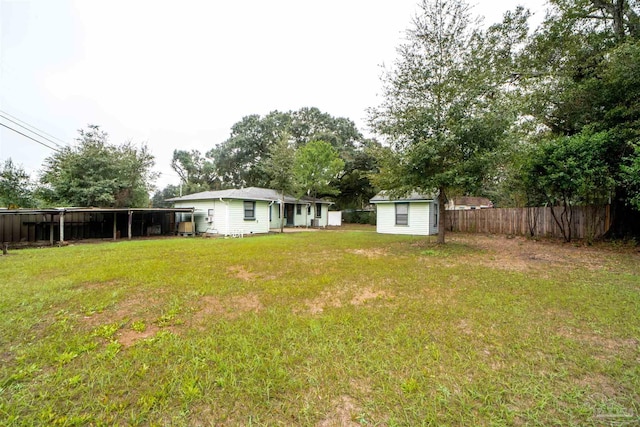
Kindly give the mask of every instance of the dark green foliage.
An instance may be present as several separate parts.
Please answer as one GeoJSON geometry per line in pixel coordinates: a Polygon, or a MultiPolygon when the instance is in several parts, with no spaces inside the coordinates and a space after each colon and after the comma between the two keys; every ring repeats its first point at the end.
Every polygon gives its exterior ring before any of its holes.
{"type": "Polygon", "coordinates": [[[365,224],[376,225],[376,211],[364,210],[348,209],[343,211],[342,216],[343,223],[361,224],[365,224]]]}
{"type": "MultiPolygon", "coordinates": [[[[553,144],[558,145],[598,135],[606,135],[606,142],[590,159],[600,158],[610,178],[594,191],[597,195],[610,193],[613,217],[612,234],[624,235],[640,231],[632,226],[640,216],[640,212],[631,210],[637,197],[638,188],[629,174],[638,155],[634,148],[640,141],[640,37],[637,1],[579,0],[553,0],[547,19],[532,40],[522,63],[527,71],[520,76],[526,95],[525,114],[532,114],[537,123],[544,125],[548,130],[545,140],[558,140],[553,144]]],[[[565,173],[561,163],[554,169],[549,161],[547,171],[549,175],[536,181],[554,180],[565,173]]],[[[593,170],[583,165],[574,181],[597,183],[591,180],[593,170]]],[[[577,198],[570,203],[587,203],[583,198],[577,198]]]]}
{"type": "Polygon", "coordinates": [[[345,162],[343,172],[331,183],[341,192],[335,197],[336,209],[361,209],[370,204],[369,201],[379,190],[371,183],[371,175],[379,172],[377,160],[374,154],[378,144],[373,141],[368,141],[366,147],[362,150],[356,150],[350,153],[343,154],[342,157],[345,162]]]}
{"type": "Polygon", "coordinates": [[[15,208],[26,208],[35,207],[36,203],[34,197],[32,184],[29,176],[21,166],[14,164],[11,159],[6,159],[0,170],[0,207],[15,208]]]}
{"type": "Polygon", "coordinates": [[[573,205],[605,204],[610,199],[615,185],[606,157],[612,140],[607,132],[592,133],[585,129],[583,133],[542,142],[533,148],[524,165],[519,179],[531,206],[557,206],[562,208],[557,216],[553,209],[554,218],[566,241],[571,241],[571,226],[573,219],[573,205]]]}
{"type": "Polygon", "coordinates": [[[43,186],[42,194],[50,204],[68,206],[127,207],[144,207],[148,205],[151,182],[155,176],[151,171],[155,160],[146,146],[136,147],[130,141],[118,146],[108,143],[108,134],[95,125],[90,125],[87,130],[81,130],[76,145],[63,148],[45,160],[41,178],[43,186]]]}
{"type": "MultiPolygon", "coordinates": [[[[502,156],[508,130],[515,117],[510,106],[510,94],[504,90],[516,52],[525,39],[527,13],[520,9],[506,16],[502,24],[492,26],[485,33],[471,16],[469,5],[462,1],[425,0],[420,3],[420,11],[413,21],[413,28],[407,32],[408,41],[398,49],[400,58],[384,78],[384,103],[371,112],[371,126],[386,137],[392,146],[388,149],[378,150],[381,173],[377,178],[377,184],[382,188],[400,193],[417,189],[426,192],[438,191],[442,216],[448,193],[477,193],[492,175],[502,156]]],[[[439,228],[439,242],[444,243],[444,227],[439,228]]]]}
{"type": "Polygon", "coordinates": [[[183,187],[183,194],[188,194],[211,189],[220,189],[222,184],[215,173],[214,166],[211,160],[205,157],[197,150],[188,151],[182,150],[174,150],[171,165],[172,169],[180,176],[183,187]]]}
{"type": "Polygon", "coordinates": [[[362,200],[375,192],[367,174],[374,170],[371,162],[361,160],[368,145],[373,143],[364,138],[351,120],[339,117],[334,117],[315,108],[303,108],[297,111],[282,112],[274,111],[263,117],[256,115],[247,116],[233,126],[229,139],[208,152],[206,156],[212,162],[214,179],[224,187],[235,187],[250,186],[269,187],[275,178],[273,169],[267,166],[270,151],[284,135],[288,136],[288,144],[292,150],[297,150],[313,141],[324,141],[334,148],[345,163],[345,171],[333,180],[330,191],[318,195],[330,195],[346,190],[345,194],[353,195],[354,201],[345,196],[341,200],[341,205],[361,204],[362,200]]]}
{"type": "Polygon", "coordinates": [[[334,195],[338,194],[339,190],[331,185],[332,180],[343,170],[344,162],[339,156],[338,152],[326,141],[317,140],[308,142],[306,145],[298,149],[295,156],[295,160],[293,168],[293,173],[296,184],[298,196],[308,195],[306,196],[317,197],[323,195],[334,195]]]}
{"type": "Polygon", "coordinates": [[[173,202],[168,202],[165,200],[172,198],[177,197],[181,195],[179,185],[168,185],[161,190],[157,190],[154,194],[151,200],[151,206],[159,208],[168,208],[173,206],[173,202]]]}

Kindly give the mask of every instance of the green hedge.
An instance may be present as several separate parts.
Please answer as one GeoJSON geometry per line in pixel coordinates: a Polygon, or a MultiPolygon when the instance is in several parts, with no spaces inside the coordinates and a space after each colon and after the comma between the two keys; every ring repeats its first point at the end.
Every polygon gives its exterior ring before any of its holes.
{"type": "Polygon", "coordinates": [[[376,225],[376,214],[374,211],[356,210],[345,210],[342,214],[342,220],[344,223],[367,224],[376,225]]]}

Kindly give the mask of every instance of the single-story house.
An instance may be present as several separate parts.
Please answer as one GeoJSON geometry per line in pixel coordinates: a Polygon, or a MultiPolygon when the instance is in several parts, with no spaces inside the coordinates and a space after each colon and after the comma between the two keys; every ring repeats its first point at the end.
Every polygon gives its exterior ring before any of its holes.
{"type": "Polygon", "coordinates": [[[481,209],[492,208],[493,206],[492,202],[487,198],[483,197],[465,196],[460,197],[454,197],[450,199],[446,205],[446,210],[468,210],[481,209]]]}
{"type": "Polygon", "coordinates": [[[256,187],[249,188],[208,191],[167,199],[177,208],[194,208],[195,224],[195,232],[224,235],[268,233],[270,229],[279,229],[282,220],[287,227],[326,227],[328,223],[328,209],[332,202],[306,197],[298,199],[285,195],[284,200],[276,190],[256,187]],[[280,203],[284,203],[284,218],[280,218],[280,203]]]}
{"type": "Polygon", "coordinates": [[[438,217],[438,200],[436,196],[430,195],[426,195],[415,192],[405,197],[393,198],[383,191],[378,194],[369,201],[376,206],[377,232],[387,234],[428,235],[433,235],[438,233],[439,218],[438,217]]]}

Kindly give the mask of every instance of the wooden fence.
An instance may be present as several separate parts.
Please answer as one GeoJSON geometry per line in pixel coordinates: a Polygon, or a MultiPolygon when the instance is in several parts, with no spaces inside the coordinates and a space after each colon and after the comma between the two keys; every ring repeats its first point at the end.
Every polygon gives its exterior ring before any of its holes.
{"type": "MultiPolygon", "coordinates": [[[[550,207],[532,207],[528,208],[496,208],[469,210],[456,210],[446,211],[446,229],[450,231],[457,231],[473,233],[486,233],[512,235],[541,236],[563,238],[562,230],[555,221],[550,207]]],[[[582,239],[595,239],[603,236],[608,230],[610,226],[610,205],[604,206],[581,206],[573,207],[571,226],[571,238],[582,239]]],[[[556,218],[561,219],[562,207],[553,207],[556,218]]]]}

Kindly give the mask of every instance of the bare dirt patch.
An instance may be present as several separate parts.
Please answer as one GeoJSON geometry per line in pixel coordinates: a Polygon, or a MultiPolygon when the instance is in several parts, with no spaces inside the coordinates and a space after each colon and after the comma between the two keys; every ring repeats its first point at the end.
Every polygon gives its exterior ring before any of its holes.
{"type": "Polygon", "coordinates": [[[364,288],[357,293],[351,300],[350,303],[353,305],[362,305],[371,300],[382,299],[389,299],[394,298],[388,292],[380,290],[376,291],[369,288],[364,288]]]}
{"type": "Polygon", "coordinates": [[[361,425],[352,419],[356,416],[360,409],[354,399],[346,395],[344,395],[332,402],[333,408],[331,412],[321,421],[317,425],[317,427],[324,427],[359,426],[361,425]]]}
{"type": "Polygon", "coordinates": [[[265,309],[257,294],[249,293],[250,294],[228,297],[227,298],[212,296],[203,296],[200,301],[200,309],[194,315],[192,320],[196,323],[202,323],[207,319],[212,317],[216,318],[233,319],[237,318],[243,314],[250,312],[257,313],[265,309]]]}
{"type": "Polygon", "coordinates": [[[396,297],[389,292],[382,290],[376,290],[369,288],[356,289],[348,288],[343,289],[323,291],[318,297],[305,301],[302,308],[294,311],[298,313],[303,312],[311,314],[317,314],[321,313],[328,308],[339,308],[347,305],[360,306],[364,305],[371,301],[381,300],[388,301],[396,297]]]}
{"type": "Polygon", "coordinates": [[[271,275],[267,275],[262,273],[258,273],[250,271],[244,266],[240,265],[234,265],[236,266],[231,266],[226,269],[228,275],[235,278],[245,281],[268,280],[272,280],[278,277],[277,276],[271,275]]]}
{"type": "Polygon", "coordinates": [[[244,266],[238,265],[236,266],[231,266],[227,268],[227,271],[231,276],[245,281],[249,281],[257,279],[259,275],[249,272],[244,266]]]}
{"type": "Polygon", "coordinates": [[[543,271],[550,267],[565,267],[575,269],[585,269],[593,271],[603,269],[610,268],[610,259],[608,252],[596,248],[564,243],[556,240],[534,240],[519,236],[490,235],[453,233],[447,240],[451,242],[460,243],[473,246],[482,250],[482,253],[467,255],[464,261],[499,269],[517,271],[543,271]]]}
{"type": "Polygon", "coordinates": [[[370,259],[375,259],[383,257],[387,255],[387,250],[380,248],[373,248],[371,249],[359,249],[349,250],[346,252],[352,253],[358,255],[364,256],[370,259]]]}
{"type": "Polygon", "coordinates": [[[160,329],[157,325],[148,325],[144,331],[136,331],[132,329],[125,329],[118,332],[117,336],[118,342],[126,348],[131,346],[137,342],[141,340],[149,338],[155,335],[160,329]]]}
{"type": "Polygon", "coordinates": [[[101,311],[82,317],[83,323],[91,327],[95,327],[100,325],[134,317],[147,318],[151,307],[153,307],[157,301],[158,298],[150,297],[148,293],[139,293],[117,302],[113,307],[109,307],[101,311]]]}
{"type": "Polygon", "coordinates": [[[640,345],[640,341],[636,339],[618,339],[606,337],[591,331],[580,330],[572,327],[561,327],[558,331],[559,336],[570,339],[595,348],[606,355],[616,355],[625,350],[634,350],[640,345]]]}

